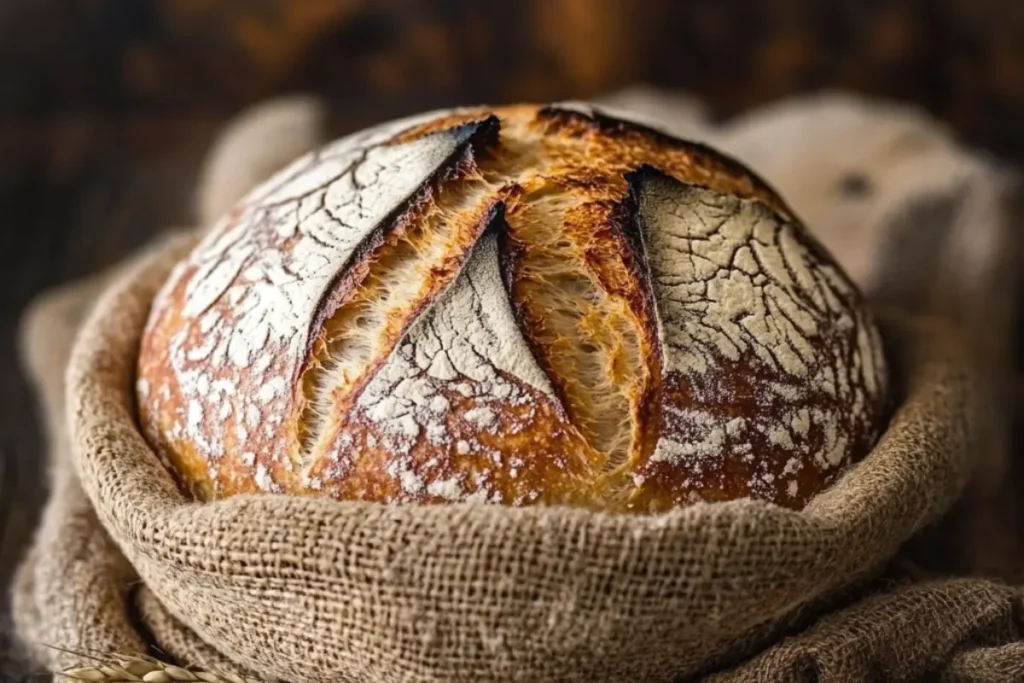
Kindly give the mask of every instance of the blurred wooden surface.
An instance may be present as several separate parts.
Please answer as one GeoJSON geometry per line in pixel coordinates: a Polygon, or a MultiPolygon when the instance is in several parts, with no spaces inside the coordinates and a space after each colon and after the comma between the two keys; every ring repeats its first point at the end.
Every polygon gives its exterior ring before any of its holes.
{"type": "Polygon", "coordinates": [[[649,0],[524,0],[510,4],[471,0],[6,0],[0,12],[0,111],[5,136],[20,125],[36,131],[69,112],[158,117],[226,113],[243,104],[289,89],[313,89],[371,116],[441,103],[546,99],[591,94],[637,80],[687,87],[707,97],[723,112],[732,112],[797,90],[826,86],[840,86],[917,101],[956,124],[967,135],[1015,156],[1024,155],[1024,129],[1016,124],[1024,112],[1024,4],[1015,0],[649,0]]]}
{"type": "MultiPolygon", "coordinates": [[[[405,0],[6,0],[0,7],[0,222],[0,410],[0,586],[6,586],[42,503],[41,444],[32,400],[15,361],[15,332],[22,307],[37,291],[113,263],[167,225],[190,220],[188,197],[195,168],[218,125],[245,105],[282,92],[311,91],[327,96],[333,107],[337,134],[411,111],[449,104],[584,97],[639,81],[682,87],[705,98],[723,116],[790,93],[822,87],[841,87],[916,102],[953,124],[967,140],[1019,161],[1024,155],[1024,4],[1018,0],[693,0],[524,0],[514,3],[405,0]]],[[[0,620],[0,680],[21,675],[6,657],[0,620]]]]}

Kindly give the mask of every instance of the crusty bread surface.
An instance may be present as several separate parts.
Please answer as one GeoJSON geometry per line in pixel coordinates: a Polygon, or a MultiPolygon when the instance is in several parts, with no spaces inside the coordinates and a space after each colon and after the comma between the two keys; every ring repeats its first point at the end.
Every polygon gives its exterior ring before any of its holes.
{"type": "Polygon", "coordinates": [[[398,503],[567,504],[614,512],[656,512],[687,503],[751,497],[799,508],[872,447],[885,423],[887,372],[878,333],[854,285],[771,188],[745,167],[713,151],[581,103],[436,111],[369,129],[304,156],[244,197],[177,268],[155,300],[140,350],[137,387],[139,417],[146,436],[184,487],[202,501],[259,491],[398,503]]]}

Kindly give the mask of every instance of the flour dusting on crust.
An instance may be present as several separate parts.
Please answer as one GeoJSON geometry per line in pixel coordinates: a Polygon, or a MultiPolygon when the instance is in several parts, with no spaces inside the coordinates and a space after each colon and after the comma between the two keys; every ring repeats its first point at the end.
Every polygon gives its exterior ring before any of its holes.
{"type": "MultiPolygon", "coordinates": [[[[160,395],[175,398],[157,403],[156,411],[177,403],[171,437],[190,440],[197,456],[216,464],[227,449],[272,452],[276,461],[290,467],[289,446],[295,435],[275,428],[293,408],[294,380],[305,358],[312,320],[327,290],[359,247],[451,157],[470,131],[447,132],[400,145],[383,144],[416,119],[358,134],[298,160],[259,188],[217,226],[186,262],[179,266],[157,300],[165,305],[180,286],[185,304],[177,314],[177,333],[168,340],[166,350],[171,371],[160,395]],[[256,387],[254,391],[241,391],[239,387],[256,387]]],[[[262,491],[279,490],[265,464],[254,479],[262,491]]],[[[168,312],[158,306],[152,321],[168,312]]]]}
{"type": "Polygon", "coordinates": [[[801,239],[797,227],[761,203],[724,195],[650,171],[638,181],[639,218],[658,318],[663,370],[670,393],[686,396],[695,406],[684,409],[673,401],[664,405],[660,435],[649,463],[688,473],[683,487],[691,490],[698,479],[714,481],[731,458],[749,464],[751,490],[758,492],[784,485],[787,492],[799,487],[798,476],[805,463],[827,474],[850,462],[852,443],[868,432],[882,382],[882,362],[871,324],[857,310],[854,286],[801,239]],[[734,416],[736,403],[753,399],[756,412],[739,419],[734,416]],[[788,454],[786,458],[765,457],[772,450],[788,454]],[[727,368],[743,367],[742,374],[727,368]]]}
{"type": "Polygon", "coordinates": [[[257,491],[407,503],[575,504],[606,510],[650,512],[689,502],[755,497],[797,508],[870,448],[884,423],[887,376],[880,340],[856,289],[769,186],[742,166],[710,149],[588,104],[571,103],[427,113],[346,137],[298,160],[249,194],[175,270],[156,298],[140,351],[137,393],[142,424],[160,456],[202,500],[257,491]]]}
{"type": "MultiPolygon", "coordinates": [[[[453,439],[453,412],[448,395],[456,392],[472,407],[461,412],[460,419],[474,430],[488,432],[498,426],[497,412],[511,406],[524,408],[521,420],[526,423],[536,417],[536,396],[545,396],[552,406],[559,405],[548,380],[524,341],[516,323],[501,279],[496,235],[490,230],[475,246],[463,272],[409,331],[392,355],[359,395],[351,420],[369,422],[383,439],[383,447],[392,454],[385,469],[402,480],[402,490],[409,495],[423,492],[423,483],[412,475],[407,461],[414,446],[424,440],[437,448],[488,457],[477,440],[453,439]]],[[[434,486],[434,494],[449,500],[464,500],[482,488],[464,480],[450,480],[434,486]]],[[[331,457],[343,464],[360,456],[348,449],[331,457]]],[[[484,500],[500,500],[495,492],[485,492],[484,500]]],[[[507,429],[522,431],[526,424],[511,425],[507,429]]]]}

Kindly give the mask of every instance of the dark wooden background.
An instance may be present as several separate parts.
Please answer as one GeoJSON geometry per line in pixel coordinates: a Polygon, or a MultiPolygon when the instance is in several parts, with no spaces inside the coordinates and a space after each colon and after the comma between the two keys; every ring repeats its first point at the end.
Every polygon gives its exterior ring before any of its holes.
{"type": "MultiPolygon", "coordinates": [[[[278,93],[312,90],[330,99],[337,134],[377,120],[439,105],[584,97],[638,81],[681,87],[707,98],[720,117],[798,91],[834,86],[916,102],[954,125],[966,140],[1014,160],[1024,159],[1024,6],[1020,0],[580,0],[525,0],[505,3],[458,0],[6,0],[0,7],[0,416],[0,586],[5,586],[30,534],[45,492],[40,477],[43,448],[32,399],[17,366],[15,334],[22,307],[41,289],[107,266],[169,224],[188,221],[192,177],[205,146],[223,121],[247,104],[278,93]]],[[[26,672],[9,656],[0,620],[0,677],[18,678],[26,672]]]]}

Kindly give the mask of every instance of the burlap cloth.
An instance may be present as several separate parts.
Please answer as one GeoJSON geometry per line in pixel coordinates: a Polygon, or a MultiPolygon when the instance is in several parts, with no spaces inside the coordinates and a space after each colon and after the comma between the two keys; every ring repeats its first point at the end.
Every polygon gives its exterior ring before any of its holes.
{"type": "MultiPolygon", "coordinates": [[[[276,496],[245,496],[203,506],[185,501],[135,429],[131,388],[135,350],[152,294],[201,229],[168,237],[116,270],[42,296],[25,317],[22,354],[47,416],[52,492],[35,540],[14,585],[15,628],[39,662],[55,670],[83,662],[83,653],[156,654],[162,659],[295,681],[653,681],[707,678],[718,681],[1024,680],[1024,593],[1015,585],[1024,568],[1017,531],[1022,509],[1011,493],[1018,473],[1008,444],[1012,385],[1011,324],[1016,308],[1015,176],[956,146],[941,128],[917,114],[831,95],[796,101],[718,127],[709,124],[693,101],[636,89],[607,98],[743,157],[773,182],[877,301],[899,401],[889,428],[872,454],[799,513],[749,501],[696,506],[653,517],[618,517],[566,509],[517,509],[482,506],[395,507],[276,496]]],[[[208,162],[196,212],[203,226],[256,180],[319,140],[317,114],[303,101],[256,111],[227,132],[208,162]]]]}

